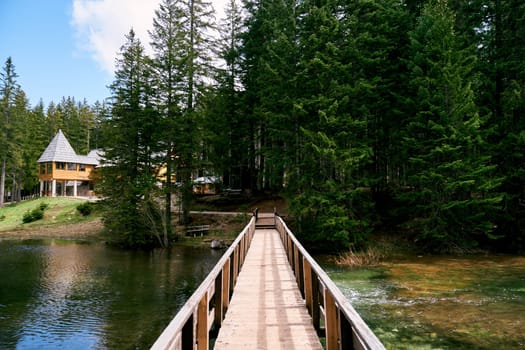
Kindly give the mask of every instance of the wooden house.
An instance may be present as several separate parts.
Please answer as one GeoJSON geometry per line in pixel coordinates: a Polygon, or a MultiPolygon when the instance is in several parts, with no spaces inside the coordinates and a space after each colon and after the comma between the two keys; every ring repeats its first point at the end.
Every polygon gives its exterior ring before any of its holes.
{"type": "Polygon", "coordinates": [[[93,170],[99,165],[100,157],[95,149],[87,155],[77,155],[65,136],[60,129],[38,160],[39,168],[40,192],[41,196],[81,196],[86,197],[94,195],[93,190],[93,184],[90,176],[93,170]]]}

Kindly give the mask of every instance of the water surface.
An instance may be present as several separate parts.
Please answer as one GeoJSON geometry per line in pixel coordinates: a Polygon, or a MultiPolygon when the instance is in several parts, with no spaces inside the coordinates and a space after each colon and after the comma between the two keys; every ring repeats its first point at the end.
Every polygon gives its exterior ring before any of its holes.
{"type": "Polygon", "coordinates": [[[55,240],[13,241],[0,241],[0,349],[148,349],[179,309],[207,275],[222,253],[207,249],[187,247],[175,247],[169,250],[139,251],[125,251],[100,244],[55,240]]]}
{"type": "Polygon", "coordinates": [[[322,263],[331,277],[378,336],[388,349],[525,349],[525,257],[495,256],[478,257],[415,257],[389,261],[378,267],[370,268],[340,268],[328,263],[322,263]]]}

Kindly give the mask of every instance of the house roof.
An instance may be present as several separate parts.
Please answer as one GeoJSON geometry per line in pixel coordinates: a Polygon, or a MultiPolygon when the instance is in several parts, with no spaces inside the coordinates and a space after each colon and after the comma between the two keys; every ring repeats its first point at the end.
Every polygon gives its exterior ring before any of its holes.
{"type": "Polygon", "coordinates": [[[98,159],[91,156],[85,156],[77,155],[65,136],[60,129],[40,157],[37,162],[39,163],[50,162],[64,162],[97,165],[99,164],[98,159]]]}

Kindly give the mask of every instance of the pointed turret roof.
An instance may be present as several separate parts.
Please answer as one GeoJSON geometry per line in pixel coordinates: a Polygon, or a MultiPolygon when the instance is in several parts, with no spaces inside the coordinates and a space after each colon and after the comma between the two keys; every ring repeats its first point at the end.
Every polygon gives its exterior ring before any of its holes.
{"type": "Polygon", "coordinates": [[[38,163],[51,162],[64,162],[75,163],[90,164],[97,165],[98,161],[90,157],[84,156],[78,156],[74,150],[61,130],[60,129],[38,160],[38,163]]]}

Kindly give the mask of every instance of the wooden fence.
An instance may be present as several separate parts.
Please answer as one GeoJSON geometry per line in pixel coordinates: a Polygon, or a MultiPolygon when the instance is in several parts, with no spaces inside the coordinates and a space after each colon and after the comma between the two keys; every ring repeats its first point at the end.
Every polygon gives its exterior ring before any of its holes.
{"type": "Polygon", "coordinates": [[[290,264],[295,275],[298,286],[305,301],[314,326],[320,336],[325,337],[327,350],[359,349],[382,350],[386,349],[351,305],[347,299],[326,273],[314,260],[299,242],[280,217],[277,217],[276,226],[284,246],[290,264]]]}
{"type": "Polygon", "coordinates": [[[237,278],[243,264],[255,230],[256,215],[255,214],[247,225],[228,249],[206,278],[176,315],[151,348],[156,350],[165,349],[194,349],[205,350],[209,349],[210,332],[220,328],[229,304],[237,278]]]}

